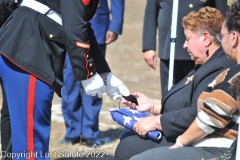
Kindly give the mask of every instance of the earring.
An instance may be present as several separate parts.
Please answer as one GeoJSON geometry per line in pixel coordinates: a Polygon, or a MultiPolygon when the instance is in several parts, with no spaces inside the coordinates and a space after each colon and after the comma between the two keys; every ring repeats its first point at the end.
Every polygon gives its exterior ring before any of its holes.
{"type": "Polygon", "coordinates": [[[206,48],[206,52],[207,58],[209,55],[209,50],[207,46],[206,48]]]}

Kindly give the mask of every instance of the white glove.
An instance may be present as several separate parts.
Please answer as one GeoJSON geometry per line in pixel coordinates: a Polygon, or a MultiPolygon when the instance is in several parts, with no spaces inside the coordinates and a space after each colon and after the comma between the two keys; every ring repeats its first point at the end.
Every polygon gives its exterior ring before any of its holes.
{"type": "Polygon", "coordinates": [[[109,73],[106,79],[106,92],[109,97],[113,100],[115,100],[119,99],[123,96],[129,96],[130,94],[130,93],[127,87],[123,84],[121,80],[120,80],[111,73],[109,73]]]}
{"type": "Polygon", "coordinates": [[[100,99],[105,91],[105,87],[102,79],[97,72],[94,76],[88,79],[84,80],[81,81],[83,87],[86,92],[87,95],[95,96],[97,94],[100,99]]]}

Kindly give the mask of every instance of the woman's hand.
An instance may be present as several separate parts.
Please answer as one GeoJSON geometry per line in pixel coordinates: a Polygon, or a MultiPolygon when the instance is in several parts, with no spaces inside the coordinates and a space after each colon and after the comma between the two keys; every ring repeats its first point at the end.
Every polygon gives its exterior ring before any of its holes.
{"type": "Polygon", "coordinates": [[[160,116],[150,116],[148,117],[142,118],[137,122],[134,124],[133,129],[137,134],[143,137],[146,137],[148,133],[149,132],[155,130],[161,130],[161,126],[159,125],[160,121],[159,123],[160,116]]]}
{"type": "Polygon", "coordinates": [[[137,109],[139,111],[147,112],[151,111],[152,105],[152,100],[143,94],[138,92],[133,92],[135,93],[130,93],[137,98],[138,104],[137,106],[136,104],[131,102],[124,99],[123,98],[121,102],[129,107],[133,109],[137,109]]]}

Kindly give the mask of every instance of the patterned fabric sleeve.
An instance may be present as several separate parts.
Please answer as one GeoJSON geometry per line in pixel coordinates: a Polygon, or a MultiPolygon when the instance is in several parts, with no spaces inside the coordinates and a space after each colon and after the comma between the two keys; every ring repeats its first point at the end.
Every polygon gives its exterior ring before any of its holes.
{"type": "Polygon", "coordinates": [[[198,114],[196,120],[198,125],[205,133],[210,134],[214,132],[215,131],[220,134],[226,137],[235,139],[235,134],[237,133],[232,130],[225,127],[231,122],[232,122],[234,113],[237,111],[236,101],[232,98],[231,93],[230,87],[231,81],[236,75],[232,76],[232,78],[226,78],[227,75],[229,71],[229,69],[228,69],[219,74],[219,75],[213,82],[213,83],[209,86],[213,88],[212,92],[204,92],[199,96],[198,101],[198,114]]]}
{"type": "Polygon", "coordinates": [[[204,123],[201,125],[205,125],[206,128],[206,133],[208,133],[207,129],[208,130],[211,130],[212,133],[214,130],[209,129],[210,126],[218,128],[222,128],[226,127],[231,120],[234,112],[236,111],[236,104],[234,99],[227,93],[222,90],[214,90],[213,92],[209,93],[203,92],[200,96],[198,102],[198,110],[199,108],[198,116],[197,118],[199,123],[204,123]],[[208,127],[206,127],[207,124],[208,127]]]}

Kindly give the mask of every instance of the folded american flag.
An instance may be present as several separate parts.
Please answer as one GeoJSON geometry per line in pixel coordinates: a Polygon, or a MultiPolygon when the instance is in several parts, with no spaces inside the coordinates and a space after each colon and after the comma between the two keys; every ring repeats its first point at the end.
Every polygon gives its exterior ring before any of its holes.
{"type": "MultiPolygon", "coordinates": [[[[121,125],[128,129],[133,130],[133,127],[136,122],[141,118],[150,116],[149,114],[142,112],[136,111],[138,110],[128,109],[111,109],[110,112],[113,120],[120,124],[121,125]]],[[[153,130],[155,131],[150,131],[147,136],[152,139],[155,140],[159,140],[161,137],[161,132],[157,130],[153,130]]]]}

